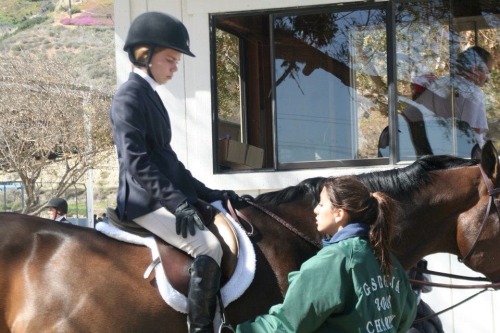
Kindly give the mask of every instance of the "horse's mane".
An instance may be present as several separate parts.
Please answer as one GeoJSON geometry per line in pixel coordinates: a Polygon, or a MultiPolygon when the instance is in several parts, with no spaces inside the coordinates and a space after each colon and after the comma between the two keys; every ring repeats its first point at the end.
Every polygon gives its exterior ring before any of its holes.
{"type": "Polygon", "coordinates": [[[263,193],[256,197],[255,201],[259,203],[267,203],[271,205],[277,205],[290,202],[301,199],[304,199],[304,197],[308,197],[312,200],[313,204],[317,199],[321,190],[323,182],[326,178],[324,177],[316,177],[303,180],[298,184],[294,186],[290,186],[278,191],[263,193]]]}
{"type": "MultiPolygon", "coordinates": [[[[432,181],[433,175],[431,171],[443,170],[461,167],[465,167],[478,164],[478,160],[461,158],[447,155],[430,155],[419,158],[414,163],[402,168],[367,173],[356,175],[372,192],[383,191],[393,197],[403,198],[409,198],[416,192],[432,181]]],[[[278,191],[263,193],[255,198],[256,202],[264,204],[277,205],[301,199],[308,198],[312,201],[314,206],[317,202],[325,177],[316,177],[303,180],[298,184],[294,186],[290,186],[278,191]]]]}
{"type": "Polygon", "coordinates": [[[448,155],[427,155],[417,160],[413,163],[403,168],[362,174],[358,175],[359,178],[372,192],[381,191],[386,193],[393,197],[402,198],[411,198],[415,192],[417,192],[430,183],[435,175],[432,171],[436,171],[476,165],[480,161],[471,159],[465,159],[448,155]]]}

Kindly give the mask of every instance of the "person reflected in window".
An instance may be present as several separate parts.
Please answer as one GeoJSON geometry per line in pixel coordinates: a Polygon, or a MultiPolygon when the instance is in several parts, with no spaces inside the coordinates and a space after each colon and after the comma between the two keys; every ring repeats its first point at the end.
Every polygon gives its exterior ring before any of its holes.
{"type": "Polygon", "coordinates": [[[468,126],[472,129],[475,141],[482,147],[485,142],[488,129],[488,124],[485,105],[485,97],[481,88],[489,81],[489,77],[494,61],[492,55],[482,47],[474,46],[460,53],[455,62],[451,64],[454,71],[452,75],[439,78],[433,81],[416,99],[414,104],[407,107],[403,114],[409,122],[411,134],[418,155],[431,154],[432,138],[428,138],[430,144],[426,148],[425,141],[429,133],[425,134],[425,127],[426,115],[432,114],[447,119],[454,117],[458,122],[459,130],[465,131],[468,126]]]}
{"type": "Polygon", "coordinates": [[[286,333],[327,332],[345,333],[358,332],[406,332],[410,327],[416,315],[416,296],[409,283],[407,273],[391,253],[390,241],[394,224],[396,208],[394,201],[386,195],[380,192],[371,193],[357,178],[350,176],[326,179],[320,195],[320,202],[315,208],[317,230],[323,234],[327,235],[323,242],[323,248],[313,257],[304,263],[298,271],[289,274],[289,286],[282,304],[274,305],[268,313],[236,326],[237,333],[281,332],[286,333]]]}

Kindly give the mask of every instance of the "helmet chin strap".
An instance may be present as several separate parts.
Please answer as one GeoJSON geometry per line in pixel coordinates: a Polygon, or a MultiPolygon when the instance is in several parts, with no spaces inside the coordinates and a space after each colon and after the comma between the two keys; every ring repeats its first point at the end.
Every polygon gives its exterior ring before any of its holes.
{"type": "Polygon", "coordinates": [[[149,47],[148,54],[146,64],[147,72],[150,77],[156,82],[157,82],[151,70],[151,68],[150,64],[155,48],[154,44],[149,47]]]}
{"type": "Polygon", "coordinates": [[[129,58],[132,63],[137,66],[146,68],[147,72],[148,75],[156,82],[158,82],[155,78],[151,70],[150,65],[151,60],[156,47],[153,45],[149,45],[147,57],[147,61],[141,61],[136,59],[133,55],[133,51],[129,52],[129,58]]]}
{"type": "Polygon", "coordinates": [[[148,63],[147,71],[148,75],[156,82],[158,82],[155,78],[152,73],[151,68],[148,63]]]}

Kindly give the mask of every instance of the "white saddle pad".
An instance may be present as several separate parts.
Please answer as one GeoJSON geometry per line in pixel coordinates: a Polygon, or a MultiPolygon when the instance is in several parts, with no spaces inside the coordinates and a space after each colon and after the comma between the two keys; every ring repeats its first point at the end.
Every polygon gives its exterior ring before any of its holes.
{"type": "MultiPolygon", "coordinates": [[[[237,235],[240,248],[239,258],[234,272],[232,276],[229,280],[221,289],[221,296],[224,306],[226,306],[241,296],[250,285],[255,275],[256,259],[254,247],[244,230],[231,216],[223,207],[221,201],[217,201],[211,204],[224,214],[233,225],[237,235]]],[[[142,245],[150,247],[153,261],[159,257],[159,252],[153,236],[140,236],[123,231],[105,222],[98,222],[95,229],[101,232],[112,238],[122,241],[138,245],[142,245]]],[[[155,267],[155,275],[159,291],[163,299],[174,309],[183,313],[187,313],[187,298],[182,294],[173,288],[166,278],[163,268],[160,264],[155,267]]]]}

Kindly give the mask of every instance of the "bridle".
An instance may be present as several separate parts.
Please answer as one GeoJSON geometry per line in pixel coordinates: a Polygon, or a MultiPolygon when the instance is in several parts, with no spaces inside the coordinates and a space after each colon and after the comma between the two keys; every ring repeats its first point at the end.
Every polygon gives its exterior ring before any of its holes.
{"type": "MultiPolygon", "coordinates": [[[[415,323],[424,321],[439,315],[456,307],[488,290],[498,290],[500,287],[500,282],[480,284],[468,285],[445,284],[413,279],[409,279],[411,284],[423,286],[442,287],[456,289],[483,289],[476,293],[457,303],[447,308],[433,314],[414,320],[415,323]]],[[[484,229],[492,207],[493,205],[500,220],[500,200],[494,197],[500,194],[500,187],[495,188],[492,181],[486,174],[482,166],[480,164],[479,167],[482,177],[486,185],[489,197],[488,205],[479,230],[477,235],[472,245],[467,252],[465,256],[457,258],[462,263],[471,256],[484,229]]],[[[480,281],[490,281],[483,277],[469,277],[443,273],[424,269],[414,268],[417,272],[433,275],[465,280],[480,281]]]]}
{"type": "MultiPolygon", "coordinates": [[[[320,241],[313,239],[296,228],[289,223],[285,220],[276,214],[262,206],[252,201],[252,199],[244,197],[243,200],[248,204],[256,208],[276,221],[306,242],[319,250],[323,247],[320,241]]],[[[226,200],[228,210],[234,220],[240,223],[245,230],[247,230],[242,222],[243,222],[249,227],[250,231],[247,231],[248,236],[251,237],[254,235],[254,228],[250,221],[250,219],[243,213],[239,210],[234,209],[230,201],[231,200],[226,200]]]]}
{"type": "Polygon", "coordinates": [[[494,205],[497,214],[500,219],[500,200],[495,198],[500,192],[500,187],[495,188],[491,180],[487,176],[482,166],[479,164],[479,168],[487,189],[489,197],[489,202],[483,220],[481,224],[480,229],[472,245],[469,249],[465,256],[461,258],[459,257],[459,261],[463,263],[466,259],[468,259],[474,250],[486,224],[487,219],[489,215],[491,207],[494,205]]]}
{"type": "MultiPolygon", "coordinates": [[[[500,194],[500,187],[495,188],[491,180],[487,176],[481,165],[479,165],[482,177],[486,185],[489,197],[488,205],[479,230],[474,241],[465,256],[457,258],[462,263],[471,256],[484,229],[492,207],[493,205],[500,220],[500,200],[494,197],[500,194]]],[[[458,289],[469,289],[474,288],[481,289],[485,288],[500,289],[500,282],[474,285],[461,285],[443,284],[410,279],[410,283],[418,285],[453,288],[458,289]]],[[[482,277],[476,278],[472,278],[468,277],[436,272],[434,271],[420,269],[420,272],[434,275],[438,275],[453,278],[457,278],[466,280],[485,281],[490,281],[487,279],[482,277]]]]}

